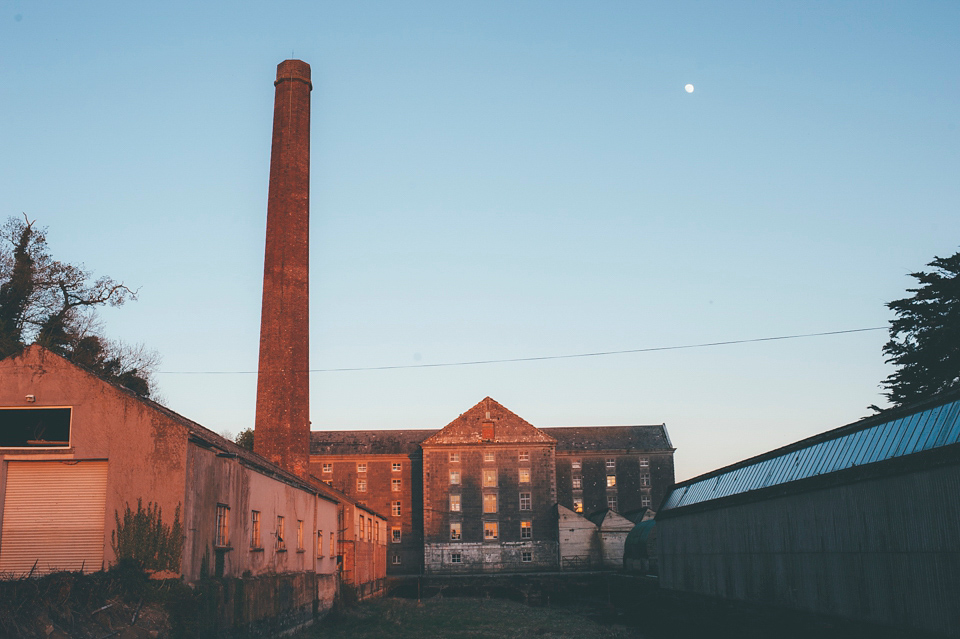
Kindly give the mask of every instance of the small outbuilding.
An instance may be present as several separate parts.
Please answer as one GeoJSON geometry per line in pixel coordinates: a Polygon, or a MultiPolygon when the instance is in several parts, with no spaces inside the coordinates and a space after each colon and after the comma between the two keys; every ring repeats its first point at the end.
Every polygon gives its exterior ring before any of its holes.
{"type": "Polygon", "coordinates": [[[620,569],[623,565],[624,547],[627,537],[635,526],[633,522],[612,510],[607,509],[590,515],[590,520],[596,524],[602,558],[602,565],[606,568],[620,569]]]}

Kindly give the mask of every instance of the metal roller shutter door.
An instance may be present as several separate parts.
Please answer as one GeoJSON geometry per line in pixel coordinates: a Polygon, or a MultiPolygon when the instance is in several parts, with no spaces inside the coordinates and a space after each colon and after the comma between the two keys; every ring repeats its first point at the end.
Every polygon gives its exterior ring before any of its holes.
{"type": "Polygon", "coordinates": [[[103,560],[107,461],[53,462],[10,461],[7,465],[7,477],[0,544],[0,573],[28,574],[36,565],[35,575],[60,570],[93,572],[101,569],[103,560]]]}

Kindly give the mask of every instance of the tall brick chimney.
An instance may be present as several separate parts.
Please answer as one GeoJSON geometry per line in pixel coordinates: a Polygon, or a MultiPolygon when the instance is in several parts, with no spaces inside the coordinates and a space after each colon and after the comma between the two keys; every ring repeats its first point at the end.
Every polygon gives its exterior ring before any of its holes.
{"type": "Polygon", "coordinates": [[[309,464],[309,328],[308,324],[309,206],[310,93],[312,89],[310,65],[298,60],[286,60],[278,65],[275,86],[275,104],[268,199],[258,383],[254,442],[256,452],[283,468],[302,477],[307,477],[309,464]]]}

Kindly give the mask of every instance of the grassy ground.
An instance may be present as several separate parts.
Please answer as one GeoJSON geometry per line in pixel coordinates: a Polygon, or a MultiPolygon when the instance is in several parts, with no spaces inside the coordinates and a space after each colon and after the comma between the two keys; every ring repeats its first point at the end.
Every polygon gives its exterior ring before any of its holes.
{"type": "Polygon", "coordinates": [[[565,609],[533,607],[505,600],[465,598],[432,598],[419,604],[414,600],[386,598],[366,602],[344,612],[335,613],[297,638],[350,639],[419,639],[427,637],[439,639],[507,639],[511,638],[574,639],[636,639],[640,636],[635,629],[617,625],[601,625],[585,616],[565,609]]]}

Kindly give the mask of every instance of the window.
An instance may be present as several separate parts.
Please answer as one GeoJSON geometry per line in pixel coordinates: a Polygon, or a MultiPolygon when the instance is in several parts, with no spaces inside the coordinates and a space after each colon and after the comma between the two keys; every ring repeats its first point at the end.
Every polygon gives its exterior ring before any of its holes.
{"type": "Polygon", "coordinates": [[[483,469],[483,476],[482,487],[497,487],[497,469],[483,469]]]}
{"type": "Polygon", "coordinates": [[[0,410],[0,448],[68,448],[70,443],[71,408],[14,408],[0,410]]]}
{"type": "Polygon", "coordinates": [[[394,492],[400,492],[401,490],[401,479],[392,479],[391,482],[391,490],[394,492]]]}
{"type": "Polygon", "coordinates": [[[250,546],[254,549],[258,549],[262,547],[261,534],[261,527],[260,512],[255,510],[251,511],[251,541],[250,546]]]}
{"type": "Polygon", "coordinates": [[[401,516],[402,501],[393,501],[391,508],[393,516],[397,517],[401,516]]]}
{"type": "Polygon", "coordinates": [[[519,496],[520,508],[521,511],[528,511],[532,509],[532,500],[530,492],[521,492],[519,496]]]}
{"type": "Polygon", "coordinates": [[[402,468],[402,464],[399,462],[395,462],[393,463],[392,464],[392,472],[401,472],[402,468]]]}
{"type": "Polygon", "coordinates": [[[461,540],[461,523],[456,522],[450,524],[450,540],[461,540]]]}
{"type": "Polygon", "coordinates": [[[325,473],[332,473],[333,471],[333,464],[331,463],[323,463],[322,466],[322,472],[325,473]]]}
{"type": "Polygon", "coordinates": [[[483,497],[483,513],[497,513],[497,494],[484,494],[483,497]]]}
{"type": "Polygon", "coordinates": [[[397,526],[391,528],[391,539],[392,543],[401,543],[401,528],[397,526]]]}
{"type": "Polygon", "coordinates": [[[520,468],[519,471],[519,483],[530,483],[530,468],[520,468]]]}
{"type": "Polygon", "coordinates": [[[284,517],[277,515],[276,532],[276,551],[286,551],[284,523],[284,517]]]}
{"type": "Polygon", "coordinates": [[[331,531],[329,534],[329,553],[332,557],[335,553],[335,533],[331,531]]]}
{"type": "Polygon", "coordinates": [[[645,457],[640,457],[639,460],[639,464],[641,468],[645,468],[649,467],[650,463],[650,462],[649,458],[645,457]]]}
{"type": "Polygon", "coordinates": [[[526,520],[521,521],[520,530],[520,539],[532,539],[532,521],[526,520]]]}
{"type": "Polygon", "coordinates": [[[365,532],[365,518],[362,516],[360,516],[358,526],[358,536],[359,540],[363,539],[365,532]]]}
{"type": "Polygon", "coordinates": [[[648,473],[641,473],[640,478],[640,485],[643,486],[650,486],[650,474],[648,473]]]}
{"type": "Polygon", "coordinates": [[[216,508],[216,512],[215,547],[229,547],[229,507],[219,503],[216,508]]]}
{"type": "Polygon", "coordinates": [[[580,469],[581,467],[581,460],[579,459],[573,459],[571,462],[571,467],[574,469],[580,469]]]}
{"type": "Polygon", "coordinates": [[[367,488],[367,480],[364,478],[357,478],[357,492],[366,492],[367,488]]]}
{"type": "Polygon", "coordinates": [[[450,554],[451,563],[457,564],[461,564],[462,562],[462,554],[459,552],[454,552],[450,554]]]}
{"type": "Polygon", "coordinates": [[[572,479],[572,489],[582,489],[582,478],[578,475],[574,475],[572,479]]]}
{"type": "Polygon", "coordinates": [[[460,485],[460,470],[452,470],[449,472],[450,480],[450,485],[460,485]]]}
{"type": "Polygon", "coordinates": [[[606,478],[606,484],[608,488],[611,487],[615,487],[616,485],[616,476],[614,475],[607,475],[606,478]]]}
{"type": "Polygon", "coordinates": [[[617,510],[617,496],[607,496],[607,507],[611,510],[617,510]]]}
{"type": "Polygon", "coordinates": [[[373,536],[373,531],[374,523],[371,518],[367,518],[367,540],[372,542],[373,536]]]}
{"type": "Polygon", "coordinates": [[[648,509],[651,505],[651,497],[648,495],[642,495],[641,498],[641,506],[644,507],[648,507],[648,509]]]}
{"type": "Polygon", "coordinates": [[[532,562],[532,551],[522,551],[521,554],[521,561],[526,563],[531,562],[532,562]]]}
{"type": "Polygon", "coordinates": [[[323,557],[323,531],[318,529],[317,534],[317,558],[323,557]]]}
{"type": "Polygon", "coordinates": [[[493,540],[498,539],[498,522],[484,522],[484,539],[489,540],[493,540]]]}
{"type": "Polygon", "coordinates": [[[303,520],[298,520],[297,525],[297,550],[301,553],[304,549],[304,542],[303,535],[304,529],[303,531],[304,524],[303,520]]]}
{"type": "Polygon", "coordinates": [[[449,455],[449,462],[454,463],[459,463],[460,461],[460,453],[458,452],[450,452],[449,455]]]}
{"type": "Polygon", "coordinates": [[[392,557],[392,564],[395,565],[399,565],[401,564],[401,560],[400,555],[396,554],[395,553],[392,557]]]}
{"type": "Polygon", "coordinates": [[[380,539],[380,533],[379,535],[380,527],[380,523],[378,522],[373,522],[374,526],[374,541],[375,543],[379,543],[380,539]]]}
{"type": "Polygon", "coordinates": [[[582,498],[575,498],[573,501],[574,511],[578,513],[583,513],[583,502],[582,498]]]}
{"type": "Polygon", "coordinates": [[[367,471],[367,464],[365,463],[357,463],[357,472],[360,473],[366,473],[367,471]]]}
{"type": "Polygon", "coordinates": [[[615,458],[606,458],[606,460],[605,464],[607,469],[610,470],[614,470],[616,467],[616,462],[615,458]]]}
{"type": "Polygon", "coordinates": [[[495,453],[491,451],[489,452],[484,452],[484,462],[495,462],[495,453]]]}
{"type": "Polygon", "coordinates": [[[519,454],[518,458],[520,462],[529,461],[530,459],[530,455],[529,451],[520,451],[519,454]]]}
{"type": "Polygon", "coordinates": [[[450,512],[461,512],[461,496],[458,494],[452,494],[449,496],[450,508],[450,512]]]}

